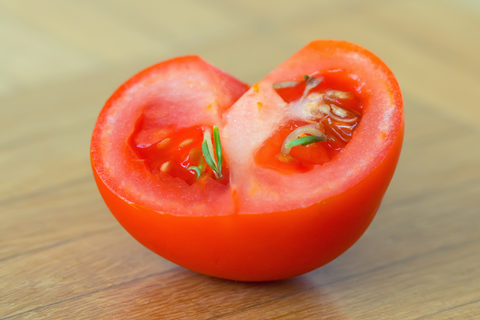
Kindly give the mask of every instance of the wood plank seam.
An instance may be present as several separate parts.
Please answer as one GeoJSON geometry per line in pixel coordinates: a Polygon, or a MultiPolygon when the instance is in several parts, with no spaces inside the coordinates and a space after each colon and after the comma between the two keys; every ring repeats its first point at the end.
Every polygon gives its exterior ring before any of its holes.
{"type": "MultiPolygon", "coordinates": [[[[206,319],[206,320],[215,319],[234,314],[260,306],[269,303],[273,302],[318,288],[347,281],[365,275],[371,274],[381,270],[385,270],[399,265],[424,258],[442,252],[447,251],[447,252],[471,243],[480,242],[480,237],[474,239],[448,246],[441,247],[429,252],[417,255],[390,263],[354,274],[332,281],[312,286],[294,293],[283,295],[282,296],[237,310],[206,319]]],[[[63,300],[43,306],[38,307],[2,318],[0,320],[6,320],[17,316],[22,315],[73,300],[89,296],[101,292],[113,289],[120,286],[129,284],[156,276],[178,271],[181,267],[176,268],[148,275],[144,277],[134,279],[111,286],[100,289],[63,300]]],[[[210,310],[202,306],[202,308],[214,314],[216,314],[210,310]]]]}
{"type": "Polygon", "coordinates": [[[168,270],[161,272],[151,274],[144,277],[134,279],[108,287],[80,295],[73,297],[60,301],[55,302],[44,306],[37,307],[33,309],[14,314],[0,319],[1,320],[6,320],[22,315],[46,308],[66,302],[94,294],[107,290],[115,288],[120,286],[125,285],[150,278],[156,276],[162,275],[180,268],[181,267],[176,267],[178,268],[168,270]]]}
{"type": "Polygon", "coordinates": [[[476,300],[462,304],[452,307],[427,315],[423,316],[419,318],[414,319],[414,320],[418,320],[423,319],[437,315],[453,310],[458,309],[462,307],[474,304],[480,302],[480,299],[478,299],[476,300]]]}
{"type": "Polygon", "coordinates": [[[211,310],[198,303],[199,302],[192,301],[195,305],[201,309],[203,309],[205,311],[214,315],[214,317],[218,317],[219,315],[211,310]]]}
{"type": "Polygon", "coordinates": [[[333,281],[320,284],[309,287],[303,290],[298,291],[294,293],[275,298],[258,304],[247,307],[231,312],[219,315],[219,316],[206,319],[207,320],[216,319],[241,312],[247,310],[269,303],[277,301],[285,298],[290,297],[319,288],[323,286],[327,286],[339,283],[350,280],[355,278],[382,270],[385,270],[390,268],[396,266],[406,263],[422,259],[440,252],[449,251],[453,250],[462,246],[477,242],[480,242],[480,237],[474,239],[448,246],[441,247],[429,252],[417,255],[378,267],[355,274],[333,281]]]}

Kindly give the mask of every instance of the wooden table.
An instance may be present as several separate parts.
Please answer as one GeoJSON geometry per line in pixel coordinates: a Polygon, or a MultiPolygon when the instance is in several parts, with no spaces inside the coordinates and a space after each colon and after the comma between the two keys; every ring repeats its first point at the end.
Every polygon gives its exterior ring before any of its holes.
{"type": "Polygon", "coordinates": [[[271,0],[204,1],[184,0],[169,1],[59,0],[0,0],[0,319],[365,319],[480,319],[480,54],[480,2],[476,0],[448,1],[429,0],[383,1],[297,1],[293,4],[271,0]],[[89,139],[98,112],[112,91],[135,72],[155,62],[181,54],[195,53],[250,84],[255,82],[309,41],[320,38],[337,38],[359,43],[379,55],[395,72],[403,90],[406,112],[406,138],[398,169],[376,218],[364,236],[351,249],[327,266],[297,278],[267,283],[240,283],[203,276],[177,266],[150,252],[128,235],[108,211],[95,187],[89,163],[89,139]]]}

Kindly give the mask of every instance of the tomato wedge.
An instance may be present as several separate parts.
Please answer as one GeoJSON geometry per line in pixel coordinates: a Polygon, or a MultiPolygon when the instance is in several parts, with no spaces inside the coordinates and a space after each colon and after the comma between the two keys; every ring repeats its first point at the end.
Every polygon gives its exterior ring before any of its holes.
{"type": "Polygon", "coordinates": [[[95,179],[101,194],[114,216],[135,239],[159,255],[186,268],[208,275],[234,280],[259,281],[282,279],[309,272],[333,260],[355,243],[367,228],[376,213],[396,167],[402,146],[404,127],[403,103],[399,86],[391,71],[379,58],[360,46],[343,41],[321,40],[310,43],[251,88],[196,56],[180,57],[157,64],[137,74],[120,87],[105,104],[95,125],[91,146],[91,160],[95,179]]]}

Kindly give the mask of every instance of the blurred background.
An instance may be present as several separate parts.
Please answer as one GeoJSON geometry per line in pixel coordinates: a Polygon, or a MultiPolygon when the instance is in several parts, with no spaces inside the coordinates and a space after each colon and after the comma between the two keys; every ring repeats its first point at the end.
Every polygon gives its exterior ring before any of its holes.
{"type": "Polygon", "coordinates": [[[145,310],[158,316],[175,314],[180,318],[226,317],[228,313],[247,319],[259,312],[257,301],[284,301],[278,304],[262,304],[259,308],[287,314],[295,311],[298,317],[319,319],[319,313],[346,318],[362,315],[369,319],[381,314],[400,319],[429,316],[447,319],[454,309],[464,319],[480,314],[480,209],[480,109],[478,95],[480,91],[480,0],[299,0],[295,1],[267,0],[187,0],[165,1],[143,0],[0,0],[0,317],[59,318],[80,307],[91,319],[124,312],[139,319],[145,310]],[[106,209],[93,183],[88,154],[91,132],[100,109],[113,91],[133,74],[157,62],[181,55],[196,54],[243,81],[253,84],[313,39],[341,39],[360,44],[376,54],[393,70],[403,91],[406,111],[406,138],[399,167],[377,217],[363,238],[344,255],[320,270],[290,282],[256,286],[214,280],[179,268],[144,249],[125,233],[106,209]],[[158,306],[167,295],[176,297],[185,304],[158,306]],[[122,297],[108,291],[111,287],[125,291],[122,297]],[[298,309],[306,300],[310,309],[298,309]],[[141,283],[136,287],[129,287],[127,283],[141,283]],[[90,299],[95,294],[102,295],[98,300],[90,299]]]}
{"type": "Polygon", "coordinates": [[[360,44],[380,57],[392,69],[400,84],[406,101],[407,115],[413,101],[427,112],[434,110],[464,122],[480,125],[480,117],[474,115],[478,100],[473,98],[480,88],[480,1],[474,0],[407,0],[397,1],[363,0],[285,1],[272,0],[204,1],[185,0],[167,1],[92,0],[78,1],[48,0],[7,0],[0,3],[0,148],[27,145],[35,159],[35,166],[30,156],[19,156],[12,159],[2,159],[0,172],[4,181],[0,187],[0,200],[58,184],[60,180],[80,178],[88,175],[90,169],[86,166],[89,135],[99,111],[110,94],[123,82],[138,71],[159,61],[181,55],[196,54],[245,82],[253,84],[302,47],[314,39],[342,39],[360,44]],[[25,177],[20,179],[18,171],[25,172],[25,177]],[[40,179],[48,172],[49,180],[40,179]]]}

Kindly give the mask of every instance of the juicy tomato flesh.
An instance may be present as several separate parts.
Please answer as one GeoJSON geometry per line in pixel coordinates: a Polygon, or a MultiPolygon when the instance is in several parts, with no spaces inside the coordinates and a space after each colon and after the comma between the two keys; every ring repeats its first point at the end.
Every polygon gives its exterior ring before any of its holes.
{"type": "Polygon", "coordinates": [[[217,179],[213,171],[208,165],[204,159],[202,151],[202,144],[206,127],[202,126],[197,126],[175,130],[170,130],[170,134],[150,145],[146,145],[139,143],[135,143],[137,136],[148,126],[140,117],[137,121],[135,128],[129,139],[129,144],[131,148],[144,163],[147,169],[154,175],[159,175],[168,174],[172,177],[181,179],[190,185],[204,181],[208,177],[212,178],[225,185],[229,183],[229,172],[228,165],[224,158],[222,168],[222,178],[217,179]],[[187,169],[192,166],[203,167],[202,173],[198,179],[195,171],[187,169]]]}
{"type": "MultiPolygon", "coordinates": [[[[330,98],[325,95],[323,100],[327,104],[332,104],[342,108],[358,119],[352,123],[342,122],[327,116],[320,121],[320,130],[327,135],[327,141],[292,147],[288,155],[282,154],[281,149],[284,141],[289,134],[297,128],[310,123],[303,121],[290,121],[286,124],[279,127],[276,133],[266,140],[255,156],[255,162],[262,167],[272,169],[286,174],[307,172],[311,170],[317,165],[321,165],[332,160],[350,141],[360,120],[363,109],[362,100],[358,97],[362,94],[361,87],[355,77],[341,70],[334,70],[321,74],[314,74],[315,77],[323,76],[323,81],[308,93],[324,93],[333,90],[352,93],[353,97],[349,99],[330,98]]],[[[288,103],[299,100],[302,96],[306,86],[306,79],[293,87],[279,89],[275,90],[283,100],[288,103]]]]}
{"type": "MultiPolygon", "coordinates": [[[[355,75],[350,74],[343,70],[340,69],[336,70],[331,70],[321,74],[318,73],[311,75],[317,77],[324,77],[321,83],[310,91],[311,94],[316,92],[323,93],[329,90],[335,90],[353,93],[355,95],[353,99],[329,99],[329,102],[358,114],[362,114],[363,106],[359,97],[363,95],[362,86],[355,75]]],[[[278,89],[275,90],[277,93],[285,102],[289,103],[299,99],[305,90],[306,82],[303,75],[294,80],[303,80],[297,85],[293,87],[278,89]]]]}

